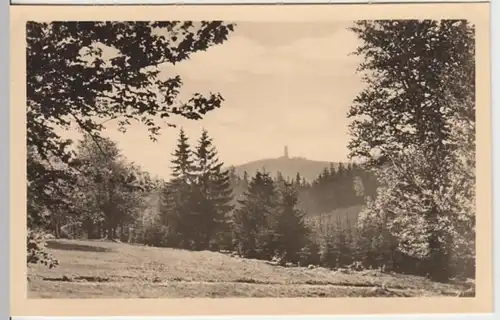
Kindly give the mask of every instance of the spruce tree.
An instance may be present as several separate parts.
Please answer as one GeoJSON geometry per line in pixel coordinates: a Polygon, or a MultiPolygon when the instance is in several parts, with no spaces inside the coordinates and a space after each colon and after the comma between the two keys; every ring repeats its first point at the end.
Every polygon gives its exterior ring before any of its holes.
{"type": "Polygon", "coordinates": [[[337,169],[336,171],[335,166],[332,162],[330,165],[329,171],[331,176],[332,176],[336,173],[337,169]]]}
{"type": "Polygon", "coordinates": [[[240,207],[235,213],[233,219],[234,231],[234,235],[238,250],[243,257],[254,258],[269,259],[275,254],[275,241],[272,227],[276,212],[278,202],[275,184],[269,173],[263,172],[257,172],[250,182],[248,189],[243,200],[239,201],[240,207]]]}
{"type": "Polygon", "coordinates": [[[194,240],[197,236],[197,231],[193,226],[197,226],[199,213],[193,207],[198,200],[194,198],[196,194],[193,187],[194,169],[191,150],[188,142],[188,138],[182,128],[180,129],[177,147],[173,154],[172,165],[172,179],[165,184],[162,200],[161,210],[162,220],[166,224],[169,231],[166,242],[170,245],[175,246],[179,246],[185,249],[192,249],[194,246],[194,240]]]}
{"type": "Polygon", "coordinates": [[[223,163],[217,158],[217,151],[207,131],[203,130],[195,152],[196,158],[194,164],[196,172],[196,183],[197,193],[200,198],[196,210],[200,215],[198,232],[199,236],[198,245],[199,249],[214,249],[223,246],[227,247],[230,243],[228,220],[228,215],[232,208],[231,202],[232,200],[231,175],[231,171],[222,169],[223,163]]]}
{"type": "MultiPolygon", "coordinates": [[[[276,175],[276,187],[281,190],[284,186],[286,184],[286,180],[283,175],[279,170],[276,175]]],[[[286,178],[289,179],[289,177],[286,178]]]]}
{"type": "Polygon", "coordinates": [[[345,222],[343,224],[342,218],[338,216],[336,224],[336,242],[335,246],[336,246],[339,254],[337,262],[337,267],[344,267],[350,264],[352,261],[351,239],[349,227],[345,222]]]}
{"type": "Polygon", "coordinates": [[[301,176],[299,172],[297,172],[295,179],[295,185],[298,190],[303,184],[302,185],[302,180],[301,176]]]}
{"type": "Polygon", "coordinates": [[[310,186],[304,177],[302,179],[302,184],[301,182],[302,186],[309,187],[310,186]]]}
{"type": "Polygon", "coordinates": [[[322,252],[321,264],[325,267],[330,268],[331,268],[335,267],[338,259],[338,254],[337,249],[335,246],[335,235],[336,234],[332,233],[327,235],[322,252]]]}
{"type": "Polygon", "coordinates": [[[189,145],[188,138],[184,131],[181,127],[179,134],[178,142],[176,149],[172,155],[173,159],[171,162],[172,175],[174,178],[182,180],[186,183],[190,183],[193,177],[194,169],[192,157],[192,152],[189,145]]]}
{"type": "Polygon", "coordinates": [[[297,263],[300,257],[299,255],[300,251],[307,243],[308,229],[305,224],[303,212],[297,209],[298,198],[297,197],[297,192],[292,184],[285,184],[280,193],[280,197],[276,220],[276,225],[274,228],[274,233],[276,237],[277,253],[286,261],[297,263]]]}
{"type": "Polygon", "coordinates": [[[234,198],[233,191],[227,171],[224,171],[220,169],[214,173],[211,192],[211,198],[214,204],[217,213],[215,223],[215,232],[212,244],[212,248],[229,249],[232,247],[232,237],[230,223],[230,215],[234,208],[233,200],[234,198]]]}
{"type": "Polygon", "coordinates": [[[332,163],[329,170],[328,175],[323,184],[324,193],[325,197],[324,202],[326,207],[324,211],[326,212],[330,212],[335,209],[340,207],[343,201],[342,196],[339,190],[341,187],[340,182],[341,184],[340,174],[344,164],[340,163],[338,165],[338,171],[332,163]]]}
{"type": "Polygon", "coordinates": [[[307,240],[306,244],[301,250],[299,254],[300,259],[299,263],[304,266],[312,264],[313,265],[319,265],[321,262],[321,255],[320,250],[321,252],[320,246],[316,240],[316,239],[309,237],[307,240]]]}
{"type": "Polygon", "coordinates": [[[336,203],[336,207],[341,208],[342,208],[346,206],[346,193],[345,189],[346,177],[346,169],[343,163],[339,163],[337,170],[334,176],[335,185],[336,203]]]}

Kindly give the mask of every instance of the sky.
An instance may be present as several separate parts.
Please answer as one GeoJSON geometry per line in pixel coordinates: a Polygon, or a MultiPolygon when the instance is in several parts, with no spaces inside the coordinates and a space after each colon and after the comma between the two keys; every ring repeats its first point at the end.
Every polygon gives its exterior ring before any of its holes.
{"type": "MultiPolygon", "coordinates": [[[[203,120],[197,121],[175,118],[175,124],[183,127],[192,144],[196,143],[203,127],[207,130],[219,152],[219,158],[228,165],[237,165],[255,160],[283,156],[284,145],[288,146],[290,157],[304,157],[312,160],[333,161],[346,161],[348,152],[347,145],[349,140],[347,112],[353,100],[362,87],[361,77],[355,72],[361,58],[351,54],[359,44],[358,39],[347,28],[353,23],[349,21],[297,23],[283,22],[236,22],[237,26],[226,42],[195,54],[189,59],[174,66],[167,64],[161,66],[161,72],[170,75],[179,74],[183,80],[182,94],[219,92],[225,100],[221,108],[208,113],[203,120]]],[[[165,127],[157,142],[150,141],[143,125],[135,124],[124,134],[117,131],[115,124],[109,123],[105,135],[116,141],[125,156],[153,174],[167,179],[170,173],[170,159],[178,138],[178,129],[165,127]]]]}

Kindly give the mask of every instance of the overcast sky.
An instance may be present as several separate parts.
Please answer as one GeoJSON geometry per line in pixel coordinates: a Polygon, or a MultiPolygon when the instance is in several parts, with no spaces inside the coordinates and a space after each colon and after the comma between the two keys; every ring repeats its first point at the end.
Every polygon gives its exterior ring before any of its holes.
{"type": "MultiPolygon", "coordinates": [[[[176,124],[182,125],[193,143],[198,139],[202,127],[206,128],[218,148],[220,158],[228,165],[236,165],[255,160],[282,156],[284,146],[288,145],[290,157],[299,156],[314,160],[343,161],[347,160],[348,122],[346,114],[353,99],[362,87],[360,76],[354,73],[360,58],[349,54],[359,45],[353,33],[345,29],[351,25],[350,21],[329,23],[262,23],[240,22],[225,43],[194,55],[189,59],[175,66],[167,65],[162,66],[162,72],[180,75],[184,80],[183,95],[196,92],[220,92],[225,100],[222,107],[211,112],[202,121],[177,120],[176,124]]],[[[179,129],[167,128],[162,130],[162,135],[156,143],[150,141],[144,126],[134,125],[124,134],[117,132],[114,126],[110,125],[105,134],[116,141],[128,159],[137,163],[150,172],[166,178],[170,173],[170,155],[174,150],[179,129]]]]}

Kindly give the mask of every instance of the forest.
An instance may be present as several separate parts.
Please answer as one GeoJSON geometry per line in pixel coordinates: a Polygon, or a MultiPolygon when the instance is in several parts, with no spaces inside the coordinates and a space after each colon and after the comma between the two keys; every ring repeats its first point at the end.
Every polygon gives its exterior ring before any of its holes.
{"type": "Polygon", "coordinates": [[[358,160],[337,168],[327,168],[315,181],[306,181],[298,174],[294,181],[264,170],[252,176],[238,176],[219,159],[216,144],[205,130],[194,142],[180,128],[176,150],[165,150],[173,175],[166,181],[154,177],[124,157],[116,143],[102,136],[102,120],[118,120],[125,131],[132,121],[141,122],[147,127],[153,140],[164,130],[171,135],[174,115],[201,122],[206,112],[224,107],[222,94],[195,94],[187,101],[179,101],[178,95],[183,83],[178,75],[166,80],[158,78],[158,65],[165,62],[176,63],[188,58],[191,54],[225,42],[238,25],[221,22],[76,22],[27,23],[27,228],[27,262],[57,267],[57,262],[44,247],[47,232],[54,237],[103,239],[190,250],[230,251],[244,258],[271,260],[286,266],[322,266],[331,268],[373,269],[423,275],[439,282],[458,277],[475,277],[475,87],[474,26],[462,20],[378,20],[355,22],[351,30],[363,43],[354,54],[364,57],[358,71],[364,73],[365,89],[358,94],[346,116],[350,119],[350,157],[358,160]],[[76,123],[85,137],[79,142],[64,140],[55,132],[54,127],[66,128],[76,123]],[[342,221],[342,215],[328,213],[353,207],[361,207],[356,221],[342,221]],[[97,43],[116,48],[121,54],[106,64],[97,43]],[[155,33],[155,29],[162,29],[183,40],[175,42],[155,33]],[[92,62],[82,59],[82,50],[87,50],[92,62]],[[148,48],[148,55],[141,54],[141,48],[148,48]],[[168,119],[162,126],[158,119],[168,119]]]}

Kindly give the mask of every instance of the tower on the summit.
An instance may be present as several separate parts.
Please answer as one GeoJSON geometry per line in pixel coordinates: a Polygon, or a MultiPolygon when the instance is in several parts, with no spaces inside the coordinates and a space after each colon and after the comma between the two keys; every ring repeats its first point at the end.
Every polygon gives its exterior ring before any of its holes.
{"type": "Polygon", "coordinates": [[[285,146],[284,149],[284,157],[288,159],[289,158],[288,147],[289,146],[285,146]]]}

